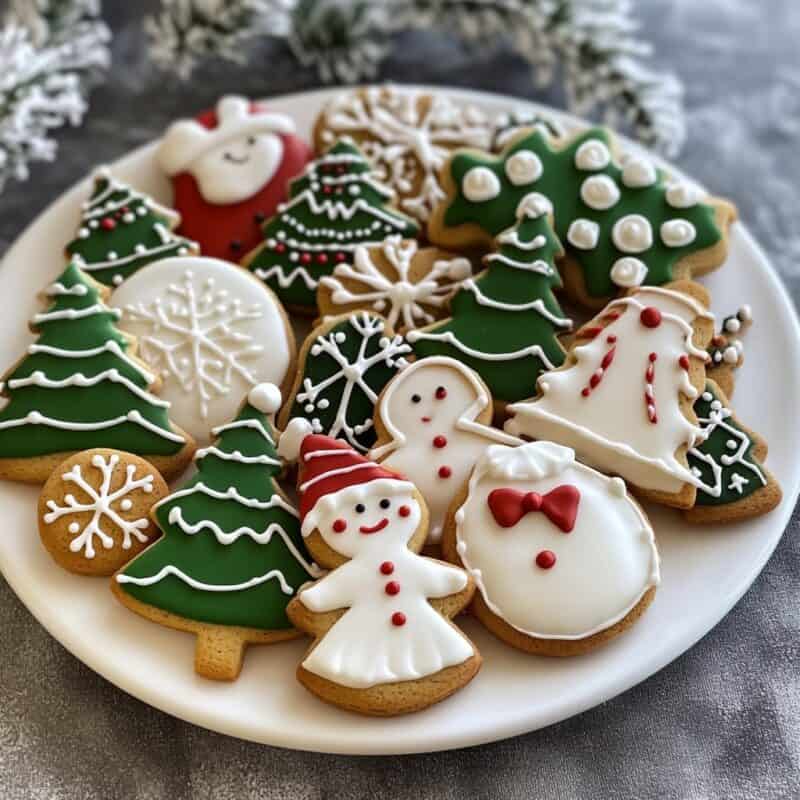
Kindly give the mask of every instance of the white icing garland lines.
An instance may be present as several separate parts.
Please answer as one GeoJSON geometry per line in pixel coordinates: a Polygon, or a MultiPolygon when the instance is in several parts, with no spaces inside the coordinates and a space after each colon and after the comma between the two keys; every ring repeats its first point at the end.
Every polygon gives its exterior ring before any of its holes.
{"type": "Polygon", "coordinates": [[[229,452],[223,451],[215,446],[210,446],[196,450],[194,460],[200,460],[208,455],[212,455],[223,460],[236,462],[246,464],[254,464],[282,466],[281,461],[264,454],[253,456],[247,456],[236,450],[229,452]]]}
{"type": "Polygon", "coordinates": [[[527,303],[517,304],[507,303],[495,300],[485,295],[474,279],[470,278],[463,283],[463,290],[472,292],[478,304],[488,307],[506,311],[519,312],[535,310],[555,326],[570,329],[572,325],[572,319],[558,317],[547,309],[542,299],[538,298],[527,303]]]}
{"type": "MultiPolygon", "coordinates": [[[[174,249],[176,245],[181,245],[180,239],[170,234],[171,239],[167,242],[149,249],[134,250],[131,254],[113,259],[102,261],[85,262],[80,268],[88,273],[114,267],[118,267],[126,265],[139,259],[154,256],[168,251],[174,249]]],[[[180,246],[177,253],[179,255],[187,255],[190,247],[186,246],[180,246]]]]}
{"type": "MultiPolygon", "coordinates": [[[[289,287],[299,276],[303,281],[309,290],[315,290],[318,285],[318,281],[302,266],[297,267],[287,274],[285,273],[282,265],[278,264],[272,266],[268,269],[258,268],[253,273],[263,281],[276,280],[279,286],[284,289],[289,287]]],[[[343,248],[334,248],[337,249],[345,249],[343,248]]]]}
{"type": "Polygon", "coordinates": [[[398,230],[405,228],[405,220],[372,205],[362,198],[358,198],[349,207],[340,200],[324,200],[320,203],[310,189],[306,189],[286,203],[278,208],[279,213],[283,214],[301,203],[305,203],[311,212],[317,216],[325,215],[329,220],[334,221],[338,219],[349,221],[360,211],[379,218],[386,224],[398,230]]]}
{"type": "Polygon", "coordinates": [[[64,309],[56,311],[36,313],[32,318],[32,323],[36,325],[47,322],[66,319],[67,320],[76,320],[100,314],[107,314],[115,319],[119,319],[120,312],[101,303],[93,304],[95,305],[80,309],[64,309]]]}
{"type": "Polygon", "coordinates": [[[48,345],[33,343],[27,349],[28,354],[32,355],[38,353],[68,358],[90,358],[108,352],[121,359],[138,372],[148,384],[153,384],[157,378],[140,363],[124,353],[123,349],[116,340],[109,340],[104,344],[95,348],[91,348],[84,350],[68,350],[48,345]]]}
{"type": "Polygon", "coordinates": [[[248,428],[253,429],[260,433],[267,442],[274,445],[274,440],[261,421],[255,418],[235,420],[212,428],[211,432],[215,437],[226,431],[241,428],[248,428]]]}
{"type": "Polygon", "coordinates": [[[95,454],[90,463],[102,473],[101,486],[96,490],[82,475],[81,465],[77,464],[68,472],[61,476],[65,483],[74,483],[91,498],[89,502],[79,502],[72,493],[64,496],[65,506],[60,506],[52,499],[47,501],[48,512],[43,516],[47,525],[66,515],[94,512],[92,518],[82,531],[77,521],[71,523],[68,528],[69,532],[76,535],[69,544],[70,551],[76,553],[83,550],[86,559],[95,558],[94,539],[96,536],[105,550],[114,547],[114,539],[101,528],[104,515],[123,533],[122,550],[129,550],[132,545],[132,537],[144,544],[149,539],[141,531],[150,526],[147,517],[131,521],[124,519],[112,507],[113,503],[138,489],[148,493],[153,491],[154,474],[148,474],[139,479],[134,478],[136,466],[132,464],[127,465],[125,481],[121,487],[113,492],[109,491],[114,468],[119,461],[118,454],[112,454],[108,460],[101,454],[95,454]]]}
{"type": "MultiPolygon", "coordinates": [[[[88,292],[88,287],[80,283],[75,284],[70,287],[66,287],[62,282],[56,281],[45,289],[45,294],[49,296],[61,296],[65,295],[78,296],[85,296],[88,292]]],[[[81,265],[81,270],[85,269],[85,265],[81,265]]]]}
{"type": "Polygon", "coordinates": [[[248,536],[259,545],[268,545],[272,539],[273,534],[277,533],[296,561],[311,575],[318,577],[322,574],[322,570],[315,564],[306,560],[297,548],[281,525],[272,521],[264,531],[257,531],[247,526],[242,526],[230,532],[223,531],[216,522],[209,520],[202,520],[194,524],[187,522],[184,518],[180,506],[175,506],[169,510],[168,518],[169,524],[176,524],[185,534],[193,536],[206,529],[211,531],[219,543],[226,546],[231,544],[242,536],[248,536]]]}
{"type": "Polygon", "coordinates": [[[529,251],[535,250],[544,247],[547,241],[546,237],[541,234],[537,234],[534,238],[529,241],[524,241],[520,239],[518,233],[517,224],[499,234],[497,238],[498,243],[502,244],[506,244],[522,250],[529,251]]]}
{"type": "Polygon", "coordinates": [[[513,268],[540,273],[546,276],[552,276],[554,272],[553,268],[544,260],[538,259],[532,262],[522,262],[511,258],[501,253],[492,253],[485,258],[488,262],[498,261],[507,265],[513,268]]]}
{"type": "Polygon", "coordinates": [[[153,509],[157,509],[162,505],[182,497],[189,496],[195,493],[201,493],[213,498],[226,501],[231,500],[250,508],[265,510],[278,507],[295,517],[300,518],[297,510],[277,493],[272,496],[268,501],[262,501],[255,498],[247,498],[242,495],[232,486],[223,492],[214,489],[199,481],[190,487],[176,491],[156,504],[153,509]]]}
{"type": "Polygon", "coordinates": [[[288,583],[280,570],[274,569],[261,576],[255,577],[247,581],[238,584],[226,585],[210,584],[193,579],[174,565],[166,565],[157,574],[144,578],[139,578],[123,574],[117,575],[116,579],[118,583],[129,583],[139,586],[149,586],[159,582],[170,575],[177,577],[192,588],[203,591],[218,592],[229,592],[246,590],[262,584],[272,579],[278,580],[284,594],[289,595],[294,594],[294,590],[288,583]]]}

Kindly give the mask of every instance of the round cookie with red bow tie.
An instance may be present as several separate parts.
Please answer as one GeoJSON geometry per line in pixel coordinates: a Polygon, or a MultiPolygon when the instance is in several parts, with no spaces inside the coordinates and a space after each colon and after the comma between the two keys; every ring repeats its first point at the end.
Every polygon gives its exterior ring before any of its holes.
{"type": "Polygon", "coordinates": [[[449,518],[442,541],[444,556],[468,570],[478,586],[471,608],[483,624],[500,639],[525,652],[542,655],[567,656],[582,654],[614,638],[640,617],[652,600],[660,579],[659,560],[652,527],[640,506],[628,494],[623,480],[608,477],[576,461],[572,449],[541,440],[514,447],[492,444],[478,461],[449,518]]]}
{"type": "Polygon", "coordinates": [[[166,132],[157,151],[158,164],[173,181],[175,207],[181,215],[180,233],[197,242],[203,255],[237,262],[261,241],[261,224],[276,212],[277,206],[286,198],[289,180],[300,173],[312,156],[309,146],[297,136],[293,120],[240,96],[226,96],[221,98],[214,109],[203,112],[195,120],[185,119],[174,122],[166,132]]]}

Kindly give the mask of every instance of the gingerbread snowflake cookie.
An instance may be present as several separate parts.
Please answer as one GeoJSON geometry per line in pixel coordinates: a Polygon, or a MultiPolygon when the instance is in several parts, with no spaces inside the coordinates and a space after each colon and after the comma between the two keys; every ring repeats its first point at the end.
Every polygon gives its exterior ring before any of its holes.
{"type": "Polygon", "coordinates": [[[380,245],[372,247],[361,246],[354,251],[353,265],[345,263],[335,267],[332,275],[321,279],[317,295],[317,303],[321,317],[331,316],[358,310],[373,310],[385,317],[389,325],[402,333],[431,323],[445,315],[450,299],[471,273],[471,263],[466,259],[436,248],[419,249],[416,240],[404,240],[399,236],[389,236],[380,245]]]}
{"type": "Polygon", "coordinates": [[[492,444],[480,458],[461,494],[457,509],[449,519],[442,546],[447,557],[466,568],[478,584],[471,610],[488,629],[505,642],[524,651],[540,655],[567,656],[582,654],[612,639],[638,619],[651,602],[660,580],[659,559],[652,527],[642,509],[628,495],[622,479],[608,477],[576,461],[573,450],[544,440],[513,448],[492,444]]]}
{"type": "Polygon", "coordinates": [[[58,466],[45,484],[40,495],[38,517],[41,540],[55,561],[71,572],[88,575],[110,575],[145,548],[159,533],[149,518],[150,508],[168,494],[167,484],[155,468],[145,460],[130,453],[107,449],[93,449],[76,454],[58,466]]]}
{"type": "Polygon", "coordinates": [[[330,101],[317,120],[314,135],[317,150],[326,149],[342,136],[349,136],[358,144],[377,171],[379,179],[391,186],[398,193],[400,210],[423,222],[427,221],[433,207],[445,196],[437,175],[452,150],[460,147],[489,148],[494,127],[485,114],[474,106],[458,104],[446,95],[388,85],[367,87],[343,92],[330,101]]]}

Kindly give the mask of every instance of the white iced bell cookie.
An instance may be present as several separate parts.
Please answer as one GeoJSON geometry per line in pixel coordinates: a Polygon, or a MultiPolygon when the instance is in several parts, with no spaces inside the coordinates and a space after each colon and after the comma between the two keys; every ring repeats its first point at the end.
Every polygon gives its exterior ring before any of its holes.
{"type": "Polygon", "coordinates": [[[496,175],[489,169],[485,167],[479,166],[470,169],[464,176],[462,183],[462,188],[465,198],[472,202],[483,202],[497,197],[500,193],[500,182],[496,175]]]}
{"type": "Polygon", "coordinates": [[[228,421],[235,416],[243,400],[254,387],[253,398],[257,403],[272,404],[294,356],[294,341],[289,339],[279,302],[263,283],[245,271],[224,261],[202,257],[177,257],[157,261],[139,271],[114,292],[110,303],[123,313],[118,324],[121,329],[137,337],[139,342],[138,354],[164,381],[159,397],[171,403],[170,417],[200,443],[207,443],[211,436],[211,429],[228,421]],[[276,384],[270,389],[259,387],[263,383],[276,384]]]}
{"type": "Polygon", "coordinates": [[[505,163],[505,169],[507,176],[512,184],[516,186],[526,185],[535,182],[542,174],[543,170],[543,166],[538,156],[530,150],[520,150],[513,154],[505,163]]]}
{"type": "Polygon", "coordinates": [[[615,261],[610,274],[611,280],[618,286],[624,288],[632,288],[642,284],[647,274],[648,269],[645,263],[639,259],[632,256],[626,256],[615,261]]]}

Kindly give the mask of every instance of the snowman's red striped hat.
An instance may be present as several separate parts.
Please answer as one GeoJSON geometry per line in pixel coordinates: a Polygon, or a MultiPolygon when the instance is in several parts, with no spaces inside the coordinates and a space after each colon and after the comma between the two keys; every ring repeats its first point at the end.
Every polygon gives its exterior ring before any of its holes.
{"type": "Polygon", "coordinates": [[[318,526],[321,517],[343,506],[360,502],[369,494],[394,495],[414,491],[414,486],[398,473],[389,470],[359,454],[346,442],[313,432],[310,423],[302,418],[294,418],[289,424],[280,439],[278,450],[283,459],[298,461],[298,488],[300,501],[299,510],[303,535],[307,535],[318,526]]]}

